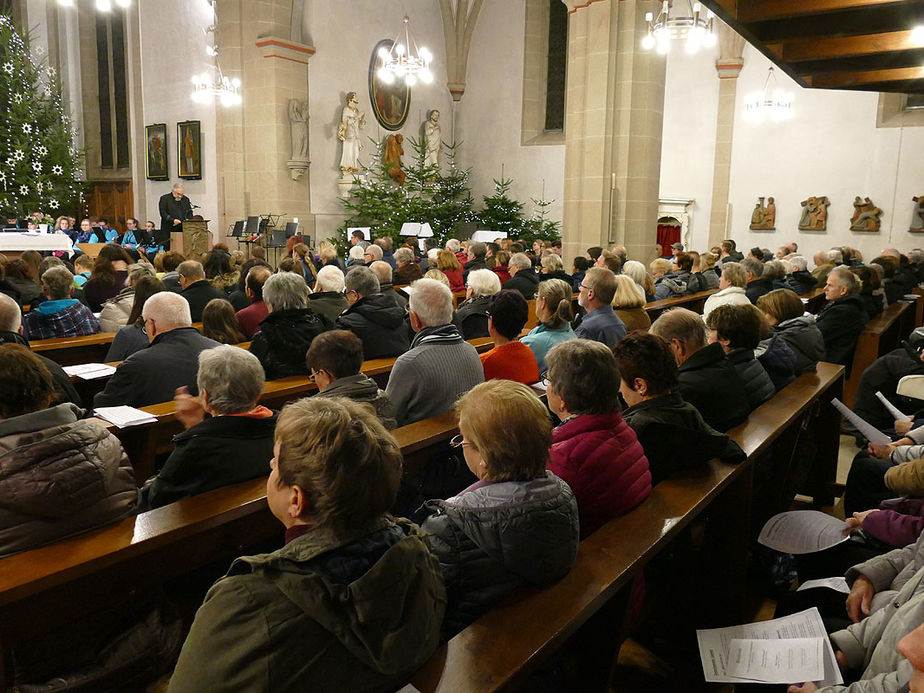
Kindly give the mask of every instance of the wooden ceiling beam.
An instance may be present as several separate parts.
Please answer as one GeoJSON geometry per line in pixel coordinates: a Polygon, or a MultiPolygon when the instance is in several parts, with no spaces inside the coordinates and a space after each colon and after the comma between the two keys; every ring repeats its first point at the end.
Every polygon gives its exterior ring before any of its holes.
{"type": "MultiPolygon", "coordinates": [[[[738,2],[734,16],[741,22],[747,24],[778,19],[846,10],[852,10],[869,8],[880,5],[897,4],[905,4],[907,0],[749,0],[745,2],[738,2]]],[[[731,3],[721,2],[723,6],[731,3]]]]}
{"type": "Polygon", "coordinates": [[[924,70],[920,66],[910,68],[903,68],[850,72],[842,72],[819,74],[804,77],[807,86],[815,88],[838,88],[843,89],[861,85],[905,81],[924,80],[924,70]]]}
{"type": "Polygon", "coordinates": [[[767,48],[782,60],[788,62],[795,62],[809,60],[833,59],[896,52],[924,47],[912,39],[912,30],[832,38],[797,39],[767,44],[767,48]]]}

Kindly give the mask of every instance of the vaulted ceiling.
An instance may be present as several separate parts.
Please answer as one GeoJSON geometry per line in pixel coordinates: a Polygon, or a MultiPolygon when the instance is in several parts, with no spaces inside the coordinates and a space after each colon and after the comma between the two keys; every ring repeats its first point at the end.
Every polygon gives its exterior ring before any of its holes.
{"type": "Polygon", "coordinates": [[[912,28],[924,24],[924,0],[702,0],[704,4],[804,87],[910,93],[924,93],[924,41],[912,41],[912,28]]]}

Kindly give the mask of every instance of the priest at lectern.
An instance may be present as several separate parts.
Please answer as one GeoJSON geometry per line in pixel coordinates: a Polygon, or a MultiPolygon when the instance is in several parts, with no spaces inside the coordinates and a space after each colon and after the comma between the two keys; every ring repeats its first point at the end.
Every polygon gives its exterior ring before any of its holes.
{"type": "Polygon", "coordinates": [[[192,216],[192,205],[189,199],[184,195],[184,187],[182,183],[174,183],[171,192],[160,197],[159,204],[159,211],[161,218],[161,225],[159,233],[155,235],[155,240],[166,249],[170,250],[170,233],[181,233],[183,229],[182,222],[192,216]]]}

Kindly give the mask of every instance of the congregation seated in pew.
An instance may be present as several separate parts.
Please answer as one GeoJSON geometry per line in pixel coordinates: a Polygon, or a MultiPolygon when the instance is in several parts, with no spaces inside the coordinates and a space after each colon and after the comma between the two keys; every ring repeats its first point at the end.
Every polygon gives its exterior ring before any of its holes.
{"type": "Polygon", "coordinates": [[[750,305],[723,305],[712,311],[706,321],[709,343],[720,343],[728,361],[733,366],[743,384],[749,407],[753,409],[771,398],[777,389],[764,367],[754,356],[754,351],[760,340],[763,317],[758,308],[750,305]]]}
{"type": "Polygon", "coordinates": [[[182,423],[185,430],[173,438],[174,449],[158,473],[146,482],[142,489],[141,511],[159,507],[218,487],[237,483],[266,474],[273,447],[273,435],[277,417],[276,413],[257,403],[265,382],[263,370],[258,359],[252,354],[235,346],[222,345],[199,353],[197,379],[198,396],[193,398],[185,388],[178,389],[176,397],[176,416],[182,423]]]}
{"type": "Polygon", "coordinates": [[[825,307],[816,317],[816,323],[823,336],[825,345],[825,362],[836,363],[850,367],[857,341],[867,322],[867,314],[859,297],[860,283],[856,276],[845,266],[837,266],[829,271],[824,287],[827,303],[825,307]]]}
{"type": "Polygon", "coordinates": [[[170,693],[214,692],[379,689],[399,686],[435,651],[447,601],[439,566],[418,526],[406,520],[394,520],[387,514],[396,499],[403,461],[397,443],[367,407],[343,398],[308,398],[286,405],[279,418],[267,491],[268,507],[285,528],[286,545],[273,553],[239,558],[209,592],[196,615],[169,685],[170,693]]]}
{"type": "Polygon", "coordinates": [[[202,319],[202,334],[222,344],[240,344],[246,341],[246,337],[239,329],[233,306],[225,298],[215,298],[210,301],[203,310],[202,319]]]}
{"type": "Polygon", "coordinates": [[[572,290],[570,285],[562,280],[550,279],[540,283],[535,300],[535,311],[538,324],[527,334],[519,340],[531,349],[536,359],[540,374],[547,370],[546,355],[551,348],[560,343],[577,337],[571,327],[572,315],[572,290]]]}
{"type": "MultiPolygon", "coordinates": [[[[20,306],[8,294],[0,293],[0,345],[7,344],[17,344],[29,349],[29,341],[22,336],[21,313],[20,306]]],[[[69,377],[59,364],[40,354],[35,355],[50,373],[55,391],[52,404],[60,404],[69,402],[79,407],[83,406],[80,395],[74,387],[69,377]]]]}
{"type": "Polygon", "coordinates": [[[707,318],[710,312],[719,305],[728,304],[746,305],[750,303],[745,290],[747,283],[747,273],[739,262],[724,262],[722,266],[722,271],[719,280],[719,291],[709,296],[706,301],[703,310],[703,319],[707,318]]]}
{"type": "Polygon", "coordinates": [[[579,522],[577,502],[568,484],[546,469],[551,441],[551,427],[546,408],[530,388],[522,384],[499,380],[478,384],[458,400],[459,434],[452,443],[461,448],[467,465],[478,481],[449,499],[429,501],[425,506],[427,516],[420,526],[429,537],[430,549],[439,561],[447,593],[447,609],[441,630],[446,639],[463,629],[522,584],[545,585],[561,579],[573,565],[578,550],[579,522]]]}
{"type": "Polygon", "coordinates": [[[268,381],[294,375],[307,375],[304,356],[314,338],[332,326],[326,319],[312,311],[308,304],[307,290],[304,281],[299,275],[289,272],[279,272],[268,278],[263,287],[263,298],[269,314],[260,322],[260,329],[253,337],[249,349],[262,363],[268,381]]]}
{"type": "Polygon", "coordinates": [[[363,344],[356,335],[346,330],[330,330],[319,335],[313,340],[306,355],[306,363],[310,374],[318,388],[318,397],[344,397],[359,403],[369,405],[388,430],[398,427],[393,405],[387,392],[379,388],[376,382],[361,372],[363,361],[363,344]]]}
{"type": "Polygon", "coordinates": [[[612,304],[616,289],[615,275],[608,269],[595,267],[588,270],[579,288],[578,303],[586,312],[581,321],[574,331],[577,337],[597,341],[611,348],[626,335],[626,328],[621,319],[615,314],[612,304]]]}
{"type": "Polygon", "coordinates": [[[58,337],[71,337],[95,334],[100,331],[100,322],[87,306],[71,296],[74,292],[73,275],[64,267],[50,267],[41,277],[43,291],[46,298],[38,307],[23,316],[22,322],[24,335],[27,339],[46,339],[58,337]]]}
{"type": "Polygon", "coordinates": [[[128,316],[127,324],[116,332],[103,360],[107,362],[123,361],[136,352],[147,347],[150,343],[145,332],[142,310],[147,299],[155,294],[166,290],[164,283],[152,276],[143,276],[138,278],[133,287],[132,302],[131,310],[128,316]]]}
{"type": "Polygon", "coordinates": [[[553,430],[549,469],[569,484],[576,498],[580,517],[581,538],[587,537],[611,519],[627,512],[644,500],[651,491],[652,479],[646,454],[633,431],[620,414],[620,376],[612,351],[592,340],[574,339],[555,345],[547,354],[548,372],[546,376],[548,407],[562,423],[553,430]]]}
{"type": "Polygon", "coordinates": [[[414,282],[409,304],[410,324],[415,333],[409,350],[397,358],[389,377],[386,390],[394,404],[399,427],[450,411],[460,396],[484,380],[484,370],[476,350],[472,345],[464,341],[456,326],[452,323],[453,297],[448,287],[435,280],[425,278],[414,282]]]}
{"type": "Polygon", "coordinates": [[[179,265],[177,269],[179,277],[179,282],[182,288],[181,295],[188,301],[192,322],[202,322],[202,312],[210,300],[217,298],[227,298],[226,294],[212,285],[207,278],[202,264],[195,260],[186,260],[179,265]]]}
{"type": "Polygon", "coordinates": [[[150,264],[138,262],[130,266],[124,287],[116,296],[104,302],[99,318],[101,332],[117,332],[128,323],[128,319],[132,311],[135,286],[142,277],[155,277],[154,269],[150,264]]]}
{"type": "Polygon", "coordinates": [[[218,346],[218,342],[203,336],[192,324],[187,301],[183,296],[166,290],[149,297],[142,308],[143,327],[149,341],[149,346],[134,353],[119,365],[102,392],[94,396],[95,407],[124,405],[139,407],[172,400],[176,389],[185,386],[195,393],[198,353],[218,346]]]}
{"type": "Polygon", "coordinates": [[[634,333],[627,336],[613,350],[620,379],[619,390],[627,408],[622,411],[623,418],[634,431],[647,457],[652,484],[657,484],[678,471],[702,467],[710,460],[716,458],[729,463],[738,463],[745,457],[738,445],[726,435],[709,426],[698,409],[684,399],[677,389],[679,377],[677,364],[670,347],[663,339],[653,334],[634,333]]]}
{"type": "Polygon", "coordinates": [[[246,295],[249,305],[238,310],[235,314],[239,329],[246,339],[252,339],[254,334],[259,331],[261,322],[268,316],[268,310],[263,295],[263,289],[266,282],[272,275],[271,269],[262,265],[254,265],[247,272],[244,279],[244,284],[246,295]]]}
{"type": "MultiPolygon", "coordinates": [[[[772,342],[778,339],[786,343],[794,357],[793,368],[796,375],[815,370],[818,362],[824,359],[825,349],[823,336],[816,323],[815,316],[806,313],[804,305],[799,297],[792,290],[778,289],[759,297],[757,306],[764,314],[771,327],[772,335],[758,346],[760,355],[770,350],[772,342]]],[[[776,384],[779,370],[766,360],[761,359],[776,384]]]]}
{"type": "Polygon", "coordinates": [[[702,317],[684,308],[673,308],[662,314],[651,326],[650,333],[659,337],[669,346],[678,366],[678,390],[683,399],[693,405],[702,415],[705,422],[718,431],[723,432],[745,421],[751,409],[744,391],[745,387],[734,368],[727,360],[721,345],[717,343],[708,344],[706,328],[702,317]]]}
{"type": "Polygon", "coordinates": [[[466,294],[465,301],[458,306],[454,314],[453,321],[466,340],[489,336],[488,327],[488,306],[491,297],[501,291],[501,282],[497,274],[489,268],[471,270],[466,280],[466,294]]]}
{"type": "Polygon", "coordinates": [[[327,265],[318,269],[315,291],[310,295],[309,306],[317,313],[325,317],[333,324],[337,319],[349,306],[348,300],[344,294],[345,286],[344,274],[339,268],[333,265],[327,265]]]}
{"type": "Polygon", "coordinates": [[[539,370],[535,356],[528,346],[520,342],[519,336],[528,319],[529,309],[527,302],[518,291],[504,289],[490,297],[489,306],[488,330],[494,344],[492,349],[480,355],[485,380],[505,379],[530,385],[539,381],[539,370]]]}
{"type": "Polygon", "coordinates": [[[398,306],[394,300],[382,294],[380,281],[373,271],[366,267],[354,267],[349,270],[344,279],[346,296],[349,306],[336,320],[337,328],[350,330],[359,337],[363,344],[364,360],[398,356],[408,350],[410,341],[405,321],[406,314],[403,308],[398,306]]]}
{"type": "Polygon", "coordinates": [[[55,392],[51,376],[40,359],[22,344],[0,344],[0,467],[0,557],[39,546],[121,519],[136,512],[138,494],[131,466],[118,439],[98,422],[83,420],[84,412],[73,403],[52,404],[55,392]]]}

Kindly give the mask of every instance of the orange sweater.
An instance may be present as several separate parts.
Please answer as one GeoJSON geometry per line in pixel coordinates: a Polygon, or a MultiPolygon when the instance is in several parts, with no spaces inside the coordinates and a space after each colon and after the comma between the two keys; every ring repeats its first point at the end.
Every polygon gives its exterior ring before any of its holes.
{"type": "Polygon", "coordinates": [[[539,381],[539,371],[536,359],[532,351],[525,345],[518,341],[516,341],[495,347],[489,351],[480,355],[485,375],[485,380],[498,379],[507,379],[526,384],[531,384],[539,381]]]}

